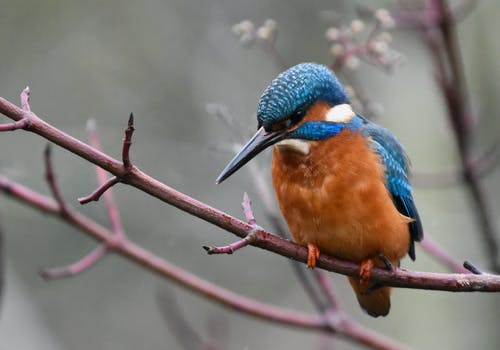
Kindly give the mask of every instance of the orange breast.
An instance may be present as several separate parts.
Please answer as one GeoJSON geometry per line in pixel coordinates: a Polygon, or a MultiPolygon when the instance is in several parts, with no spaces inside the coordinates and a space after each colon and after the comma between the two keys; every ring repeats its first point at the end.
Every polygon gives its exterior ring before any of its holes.
{"type": "Polygon", "coordinates": [[[280,208],[295,240],[300,244],[314,243],[325,253],[341,258],[359,262],[380,253],[396,263],[407,253],[409,242],[408,224],[411,220],[398,212],[394,205],[384,182],[384,170],[376,153],[371,149],[363,136],[348,130],[344,130],[337,135],[323,141],[310,141],[310,153],[306,155],[274,147],[272,166],[273,184],[280,208]]]}

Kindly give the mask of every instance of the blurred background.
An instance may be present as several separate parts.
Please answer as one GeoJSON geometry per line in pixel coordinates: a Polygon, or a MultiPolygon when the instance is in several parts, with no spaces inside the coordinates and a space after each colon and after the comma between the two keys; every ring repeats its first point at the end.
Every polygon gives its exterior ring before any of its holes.
{"type": "MultiPolygon", "coordinates": [[[[255,110],[261,92],[278,71],[270,58],[259,48],[244,48],[230,31],[233,24],[248,18],[260,26],[268,17],[277,21],[279,33],[276,47],[290,65],[309,60],[329,64],[332,59],[324,33],[331,24],[319,13],[332,9],[349,20],[355,18],[354,3],[374,8],[393,6],[393,1],[274,1],[196,0],[96,1],[0,1],[0,95],[18,104],[20,91],[27,85],[31,87],[31,109],[46,121],[85,141],[87,119],[96,119],[105,152],[120,157],[122,133],[129,113],[134,112],[136,131],[131,156],[134,163],[156,179],[235,216],[243,217],[240,206],[243,192],[248,190],[259,225],[270,228],[248,172],[241,171],[219,187],[213,181],[232,155],[221,147],[232,141],[231,131],[205,110],[208,103],[223,103],[249,136],[256,129],[255,110]]],[[[96,243],[69,226],[1,196],[0,201],[0,222],[3,233],[5,283],[0,318],[0,349],[108,349],[180,349],[177,332],[170,326],[178,311],[200,335],[217,337],[226,349],[317,349],[326,343],[318,334],[274,325],[227,310],[155,276],[120,257],[112,254],[78,277],[46,283],[37,273],[41,267],[70,264],[93,248],[96,243]],[[175,312],[161,307],[169,303],[179,308],[175,312]]],[[[207,256],[201,246],[232,243],[236,237],[129,187],[118,184],[114,190],[125,226],[130,238],[173,263],[222,286],[258,300],[293,309],[315,311],[285,258],[254,248],[246,248],[231,256],[207,256]]],[[[367,95],[381,107],[377,122],[391,129],[405,145],[417,174],[454,170],[460,165],[428,53],[415,32],[394,30],[392,47],[404,55],[402,64],[391,75],[363,63],[356,69],[367,95]]],[[[395,290],[390,316],[374,320],[361,312],[344,277],[331,275],[343,308],[361,323],[418,349],[499,349],[500,294],[460,294],[414,290],[395,290]]],[[[500,130],[497,105],[500,88],[499,1],[484,0],[458,27],[473,109],[481,116],[475,124],[473,148],[478,153],[492,145],[500,130]]],[[[462,186],[441,188],[415,188],[416,200],[427,232],[459,260],[469,259],[482,269],[488,266],[469,199],[462,186]]],[[[17,132],[0,134],[0,173],[46,194],[42,154],[46,141],[32,134],[17,132]]],[[[75,199],[96,189],[94,167],[65,151],[55,147],[54,160],[60,186],[67,201],[102,224],[108,224],[102,201],[81,207],[75,199]]],[[[500,170],[496,169],[484,179],[488,203],[495,226],[500,228],[500,170]]],[[[417,261],[403,260],[403,267],[428,271],[446,271],[417,247],[417,261]]],[[[257,160],[266,178],[270,179],[268,153],[257,160]]],[[[359,349],[356,345],[337,340],[335,349],[359,349]]]]}

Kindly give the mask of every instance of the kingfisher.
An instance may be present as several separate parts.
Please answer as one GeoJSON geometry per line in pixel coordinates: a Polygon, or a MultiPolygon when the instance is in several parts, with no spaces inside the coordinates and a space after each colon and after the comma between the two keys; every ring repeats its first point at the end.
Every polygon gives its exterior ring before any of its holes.
{"type": "Polygon", "coordinates": [[[257,108],[258,130],[254,135],[228,164],[216,180],[219,184],[239,169],[263,150],[274,145],[271,170],[273,185],[278,204],[294,240],[308,249],[307,267],[314,268],[320,252],[360,264],[359,276],[348,278],[361,307],[372,317],[386,316],[390,309],[390,287],[375,285],[369,281],[372,267],[388,268],[399,265],[401,259],[407,254],[415,261],[415,243],[423,239],[423,228],[414,200],[409,179],[409,159],[402,145],[391,132],[365,118],[353,110],[347,93],[335,75],[328,67],[313,63],[303,63],[292,67],[278,75],[263,92],[257,108]]]}

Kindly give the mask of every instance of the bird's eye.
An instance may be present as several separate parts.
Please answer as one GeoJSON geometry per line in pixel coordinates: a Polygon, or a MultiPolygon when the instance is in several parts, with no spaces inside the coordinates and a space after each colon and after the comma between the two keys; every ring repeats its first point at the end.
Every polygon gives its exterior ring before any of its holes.
{"type": "Polygon", "coordinates": [[[294,125],[300,122],[304,116],[304,111],[301,109],[297,109],[294,113],[290,118],[292,125],[294,125]]]}
{"type": "Polygon", "coordinates": [[[274,124],[270,127],[271,131],[277,131],[291,128],[297,124],[303,119],[304,115],[304,111],[302,109],[298,109],[287,119],[274,124]]]}
{"type": "Polygon", "coordinates": [[[278,123],[272,125],[271,127],[271,131],[278,131],[282,130],[287,129],[292,126],[292,122],[289,118],[278,123]]]}

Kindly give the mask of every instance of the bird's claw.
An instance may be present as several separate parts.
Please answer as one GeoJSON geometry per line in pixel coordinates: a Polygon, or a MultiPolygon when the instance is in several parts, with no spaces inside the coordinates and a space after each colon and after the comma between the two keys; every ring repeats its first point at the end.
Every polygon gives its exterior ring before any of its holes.
{"type": "Polygon", "coordinates": [[[395,268],[391,261],[384,255],[380,253],[377,254],[377,255],[380,260],[384,265],[387,270],[392,272],[396,269],[395,268]]]}
{"type": "Polygon", "coordinates": [[[360,265],[360,269],[359,273],[361,285],[363,285],[367,286],[370,278],[371,276],[371,271],[374,266],[375,266],[373,260],[371,259],[367,259],[363,261],[362,261],[360,265]]]}
{"type": "Polygon", "coordinates": [[[313,243],[309,243],[307,246],[308,252],[307,263],[307,267],[312,269],[316,267],[316,259],[318,259],[320,255],[320,251],[318,247],[314,244],[313,243]]]}

